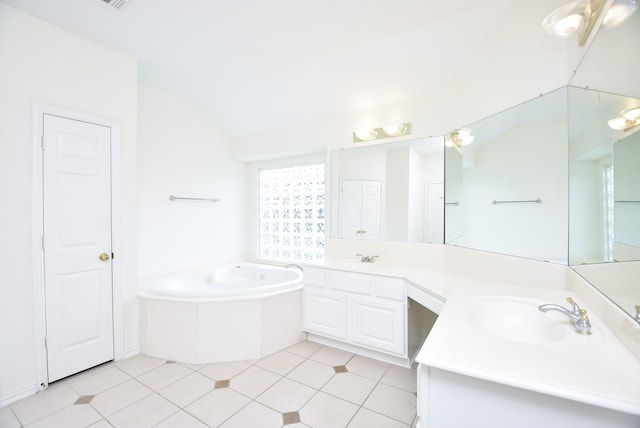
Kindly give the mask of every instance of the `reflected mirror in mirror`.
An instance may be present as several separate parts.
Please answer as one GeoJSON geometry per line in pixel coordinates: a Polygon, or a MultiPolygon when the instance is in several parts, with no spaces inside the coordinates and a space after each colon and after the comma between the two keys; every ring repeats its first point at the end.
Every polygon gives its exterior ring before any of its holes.
{"type": "Polygon", "coordinates": [[[443,243],[444,230],[443,221],[444,164],[443,159],[443,137],[434,137],[407,141],[370,145],[332,151],[330,156],[331,196],[331,206],[338,209],[331,209],[330,226],[332,238],[438,243],[443,243]]]}
{"type": "Polygon", "coordinates": [[[627,116],[637,107],[640,115],[640,99],[585,89],[569,87],[570,213],[570,265],[640,259],[640,132],[640,120],[636,123],[622,116],[623,111],[627,116]]]}
{"type": "MultiPolygon", "coordinates": [[[[640,162],[640,136],[635,127],[615,131],[608,128],[607,121],[621,116],[622,110],[636,105],[640,97],[640,86],[637,81],[637,73],[640,66],[640,57],[637,53],[637,42],[640,38],[640,11],[636,10],[621,26],[601,26],[570,83],[576,87],[593,89],[593,91],[578,89],[571,91],[569,108],[572,146],[572,156],[570,166],[571,193],[570,218],[570,261],[572,268],[630,315],[636,317],[636,305],[640,305],[640,241],[640,204],[636,203],[640,189],[638,173],[640,162]],[[600,130],[586,142],[579,141],[580,128],[586,127],[589,120],[600,130]],[[603,171],[588,173],[581,170],[594,168],[590,163],[611,164],[607,178],[602,177],[603,171]],[[598,218],[589,215],[591,228],[577,214],[586,209],[593,211],[598,218]],[[605,190],[602,184],[603,179],[611,183],[606,190],[606,203],[601,195],[605,190]],[[584,158],[591,151],[590,157],[601,159],[590,161],[584,158]],[[590,188],[592,193],[583,193],[583,188],[590,188]],[[600,142],[595,138],[600,132],[600,142]],[[599,145],[601,153],[597,153],[599,145]]],[[[626,3],[618,0],[614,3],[626,3]]]]}
{"type": "Polygon", "coordinates": [[[445,243],[464,247],[558,263],[567,264],[567,220],[568,216],[567,191],[567,119],[566,88],[562,88],[467,126],[475,140],[466,145],[455,135],[446,139],[451,142],[445,151],[445,243]]]}

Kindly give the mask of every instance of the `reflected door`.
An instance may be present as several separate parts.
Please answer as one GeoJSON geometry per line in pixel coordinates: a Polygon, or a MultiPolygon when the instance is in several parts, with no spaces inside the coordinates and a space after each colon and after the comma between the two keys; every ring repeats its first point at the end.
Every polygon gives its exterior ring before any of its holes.
{"type": "Polygon", "coordinates": [[[381,182],[376,180],[367,180],[343,179],[341,182],[341,207],[340,238],[375,240],[381,239],[381,182]]]}

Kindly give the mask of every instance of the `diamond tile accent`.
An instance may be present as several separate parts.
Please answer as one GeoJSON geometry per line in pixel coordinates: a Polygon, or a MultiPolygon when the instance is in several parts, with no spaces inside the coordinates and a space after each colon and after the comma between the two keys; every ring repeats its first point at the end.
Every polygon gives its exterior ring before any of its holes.
{"type": "Polygon", "coordinates": [[[228,388],[230,384],[230,380],[217,380],[219,381],[215,381],[215,389],[228,388]]]}
{"type": "Polygon", "coordinates": [[[341,366],[334,366],[333,368],[336,374],[337,373],[347,373],[348,371],[347,367],[343,365],[339,365],[341,366]]]}
{"type": "Polygon", "coordinates": [[[76,405],[83,404],[87,404],[91,402],[95,396],[96,395],[83,395],[85,396],[81,396],[73,403],[76,405]]]}
{"type": "Polygon", "coordinates": [[[288,425],[298,423],[301,421],[300,416],[298,411],[295,411],[291,412],[287,412],[282,414],[283,418],[283,425],[288,425]]]}

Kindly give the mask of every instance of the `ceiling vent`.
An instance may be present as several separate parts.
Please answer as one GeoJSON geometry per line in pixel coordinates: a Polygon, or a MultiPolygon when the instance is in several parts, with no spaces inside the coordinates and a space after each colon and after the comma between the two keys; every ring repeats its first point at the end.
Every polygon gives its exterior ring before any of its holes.
{"type": "Polygon", "coordinates": [[[116,8],[119,8],[126,4],[128,0],[103,0],[105,3],[116,8]]]}

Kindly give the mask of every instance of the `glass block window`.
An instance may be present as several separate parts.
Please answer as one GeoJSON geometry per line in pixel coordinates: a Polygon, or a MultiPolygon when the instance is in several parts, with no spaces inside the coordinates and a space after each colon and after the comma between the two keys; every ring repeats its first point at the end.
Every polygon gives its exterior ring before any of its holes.
{"type": "Polygon", "coordinates": [[[259,170],[259,257],[263,259],[289,261],[310,261],[324,258],[325,240],[325,167],[323,163],[290,167],[259,170]]]}
{"type": "Polygon", "coordinates": [[[603,172],[603,186],[604,216],[603,221],[605,226],[604,229],[604,257],[605,261],[613,261],[614,225],[614,182],[613,165],[605,165],[603,172]]]}

